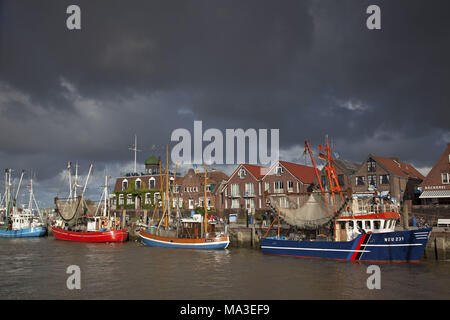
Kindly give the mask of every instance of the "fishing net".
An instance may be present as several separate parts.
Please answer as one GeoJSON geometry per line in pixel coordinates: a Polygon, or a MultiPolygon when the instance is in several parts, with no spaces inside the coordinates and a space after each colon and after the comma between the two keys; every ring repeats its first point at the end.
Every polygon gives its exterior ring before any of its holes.
{"type": "Polygon", "coordinates": [[[287,197],[281,200],[280,197],[271,196],[270,199],[271,204],[275,209],[279,210],[280,217],[289,225],[304,229],[315,229],[328,223],[335,215],[337,204],[332,205],[326,202],[321,193],[312,193],[309,195],[303,196],[302,199],[291,197],[287,197]]]}
{"type": "Polygon", "coordinates": [[[83,212],[82,199],[81,195],[80,197],[75,198],[61,199],[55,198],[55,202],[56,210],[61,218],[65,221],[67,222],[72,220],[77,217],[81,216],[83,212]]]}

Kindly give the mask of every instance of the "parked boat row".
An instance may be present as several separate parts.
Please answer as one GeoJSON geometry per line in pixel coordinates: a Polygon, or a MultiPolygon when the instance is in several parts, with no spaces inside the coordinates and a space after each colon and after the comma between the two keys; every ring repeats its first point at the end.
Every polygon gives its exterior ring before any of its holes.
{"type": "MultiPolygon", "coordinates": [[[[396,222],[400,217],[397,206],[380,197],[374,191],[374,196],[363,201],[352,197],[351,190],[341,190],[335,171],[330,147],[327,139],[326,145],[319,148],[328,161],[325,168],[329,179],[327,189],[322,185],[308,141],[305,145],[310,154],[320,189],[314,190],[309,195],[308,201],[301,205],[296,204],[281,207],[277,206],[279,202],[268,197],[271,208],[276,213],[276,218],[261,241],[261,249],[263,253],[306,258],[319,258],[356,261],[415,262],[420,260],[431,233],[431,228],[395,231],[396,222]],[[299,232],[285,236],[280,236],[280,226],[276,236],[268,236],[275,221],[286,223],[296,228],[299,232]],[[313,233],[315,237],[305,237],[313,233]]],[[[172,206],[173,196],[170,184],[175,184],[177,164],[172,182],[169,178],[168,150],[166,146],[166,166],[164,176],[160,166],[159,172],[161,181],[160,200],[156,202],[153,214],[147,225],[143,225],[139,233],[142,243],[151,246],[172,248],[209,249],[226,249],[230,242],[226,226],[222,230],[214,221],[208,220],[207,201],[203,201],[203,213],[182,218],[177,200],[172,206]],[[155,215],[160,209],[162,213],[161,219],[156,220],[155,215]]],[[[78,165],[75,166],[75,174],[72,178],[72,165],[69,161],[67,168],[69,181],[69,195],[65,198],[55,198],[56,211],[58,218],[51,228],[55,239],[67,241],[88,242],[122,242],[128,240],[128,232],[120,218],[111,213],[109,201],[108,180],[106,175],[102,196],[97,206],[85,200],[85,192],[91,176],[93,165],[91,164],[84,184],[79,186],[78,165]]],[[[12,196],[11,179],[11,169],[5,172],[5,194],[2,200],[2,211],[3,223],[0,227],[0,237],[21,237],[42,236],[47,232],[34,196],[31,178],[29,186],[29,203],[27,207],[17,208],[16,202],[23,176],[22,174],[16,194],[12,196]],[[37,209],[32,211],[34,203],[37,209]]],[[[204,199],[207,199],[208,167],[204,165],[204,199]]]]}

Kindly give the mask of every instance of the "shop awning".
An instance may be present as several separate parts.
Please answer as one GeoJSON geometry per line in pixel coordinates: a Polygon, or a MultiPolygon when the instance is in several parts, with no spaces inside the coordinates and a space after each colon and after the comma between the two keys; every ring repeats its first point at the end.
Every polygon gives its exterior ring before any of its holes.
{"type": "Polygon", "coordinates": [[[450,198],[450,190],[429,190],[422,192],[422,193],[419,198],[450,198]]]}

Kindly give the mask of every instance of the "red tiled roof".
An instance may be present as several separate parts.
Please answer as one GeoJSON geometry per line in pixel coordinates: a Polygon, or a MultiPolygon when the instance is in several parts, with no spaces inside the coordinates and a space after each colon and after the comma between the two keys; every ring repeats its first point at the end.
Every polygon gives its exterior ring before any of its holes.
{"type": "Polygon", "coordinates": [[[315,176],[315,172],[313,167],[288,162],[284,161],[279,161],[279,163],[285,167],[289,172],[297,178],[304,183],[311,184],[314,182],[315,176]]]}
{"type": "Polygon", "coordinates": [[[420,179],[424,180],[424,176],[419,172],[411,165],[407,163],[394,160],[395,159],[386,158],[374,155],[371,155],[376,161],[380,163],[388,170],[393,174],[400,176],[401,176],[420,179]]]}
{"type": "Polygon", "coordinates": [[[420,179],[422,180],[426,178],[417,170],[411,165],[407,163],[403,162],[400,162],[401,167],[403,171],[405,171],[408,175],[409,177],[414,178],[420,179]]]}
{"type": "Polygon", "coordinates": [[[393,174],[400,176],[407,176],[407,175],[401,168],[399,163],[392,159],[382,157],[374,155],[372,155],[373,158],[389,171],[393,174]]]}
{"type": "Polygon", "coordinates": [[[264,170],[265,168],[260,166],[247,164],[242,164],[242,166],[246,168],[256,179],[261,179],[264,175],[264,170]]]}

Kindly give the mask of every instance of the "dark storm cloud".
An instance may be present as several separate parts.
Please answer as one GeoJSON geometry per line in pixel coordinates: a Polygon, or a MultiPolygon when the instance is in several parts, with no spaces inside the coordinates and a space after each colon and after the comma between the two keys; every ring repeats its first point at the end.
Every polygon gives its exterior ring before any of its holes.
{"type": "Polygon", "coordinates": [[[361,162],[369,152],[388,156],[395,155],[420,167],[431,167],[450,138],[449,83],[450,30],[446,16],[450,8],[448,1],[242,1],[0,1],[0,140],[1,166],[32,168],[39,171],[43,179],[53,178],[63,170],[67,160],[99,163],[99,173],[105,165],[118,169],[133,157],[129,150],[134,134],[138,134],[142,160],[155,150],[151,145],[165,145],[176,127],[192,130],[194,120],[203,120],[203,128],[280,128],[280,147],[286,156],[298,160],[303,142],[307,137],[315,145],[323,142],[324,135],[329,134],[342,157],[361,162]],[[79,4],[82,14],[82,31],[69,31],[66,27],[66,7],[71,4],[79,4]],[[371,31],[366,28],[366,7],[374,3],[381,7],[382,30],[371,31]]]}

